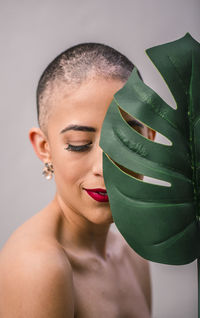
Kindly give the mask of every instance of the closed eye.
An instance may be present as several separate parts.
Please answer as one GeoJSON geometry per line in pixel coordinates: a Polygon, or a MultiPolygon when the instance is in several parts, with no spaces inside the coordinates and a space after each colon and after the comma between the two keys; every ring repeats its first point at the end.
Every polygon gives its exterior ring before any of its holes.
{"type": "Polygon", "coordinates": [[[93,143],[91,141],[90,143],[83,145],[76,146],[71,144],[68,144],[68,147],[64,148],[66,150],[70,151],[74,151],[81,152],[86,151],[91,147],[89,146],[93,143]]]}
{"type": "Polygon", "coordinates": [[[134,119],[132,120],[127,121],[127,122],[130,126],[134,128],[137,127],[144,128],[144,125],[134,119]]]}

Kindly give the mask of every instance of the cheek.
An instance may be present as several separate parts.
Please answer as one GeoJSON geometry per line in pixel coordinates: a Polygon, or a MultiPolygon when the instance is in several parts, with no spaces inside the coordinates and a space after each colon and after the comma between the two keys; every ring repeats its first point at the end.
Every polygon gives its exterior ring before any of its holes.
{"type": "Polygon", "coordinates": [[[147,138],[149,137],[149,131],[147,127],[146,126],[143,128],[142,135],[147,138]]]}
{"type": "Polygon", "coordinates": [[[84,178],[86,175],[88,171],[88,156],[79,154],[78,153],[74,153],[63,149],[55,154],[54,159],[54,166],[55,182],[60,184],[61,183],[65,185],[65,186],[69,185],[71,187],[76,186],[84,182],[84,178]]]}

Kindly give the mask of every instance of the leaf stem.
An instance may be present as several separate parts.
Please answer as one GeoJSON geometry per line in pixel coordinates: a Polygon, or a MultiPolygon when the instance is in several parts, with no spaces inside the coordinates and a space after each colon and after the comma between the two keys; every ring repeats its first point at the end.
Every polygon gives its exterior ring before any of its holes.
{"type": "Polygon", "coordinates": [[[198,318],[200,318],[200,258],[197,259],[198,274],[198,318]]]}

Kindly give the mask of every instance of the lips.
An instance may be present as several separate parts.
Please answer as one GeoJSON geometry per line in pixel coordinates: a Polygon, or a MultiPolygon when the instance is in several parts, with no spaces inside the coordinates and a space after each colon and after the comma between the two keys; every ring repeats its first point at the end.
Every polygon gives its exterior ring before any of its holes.
{"type": "Polygon", "coordinates": [[[104,189],[98,188],[94,188],[96,189],[84,189],[88,194],[91,197],[95,200],[101,202],[107,202],[109,201],[107,193],[108,192],[104,189]]]}

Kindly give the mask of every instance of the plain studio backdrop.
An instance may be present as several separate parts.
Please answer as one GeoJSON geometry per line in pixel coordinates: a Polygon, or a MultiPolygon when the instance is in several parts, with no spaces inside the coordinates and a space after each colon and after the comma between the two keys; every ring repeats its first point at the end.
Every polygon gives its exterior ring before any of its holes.
{"type": "MultiPolygon", "coordinates": [[[[139,0],[103,0],[99,1],[91,0],[77,1],[62,0],[22,1],[0,0],[0,56],[1,114],[0,120],[1,138],[1,207],[0,230],[0,248],[16,228],[41,209],[53,198],[55,189],[53,181],[46,181],[42,176],[43,165],[35,155],[28,138],[28,132],[31,127],[37,124],[35,94],[37,83],[42,71],[46,66],[57,54],[73,45],[83,42],[101,42],[112,46],[129,57],[138,67],[146,83],[159,93],[172,106],[174,102],[162,79],[145,54],[144,50],[153,46],[178,39],[188,32],[198,41],[200,41],[200,0],[139,0]]],[[[153,294],[153,318],[197,318],[197,280],[196,261],[188,265],[180,266],[170,266],[151,263],[153,294]]]]}

